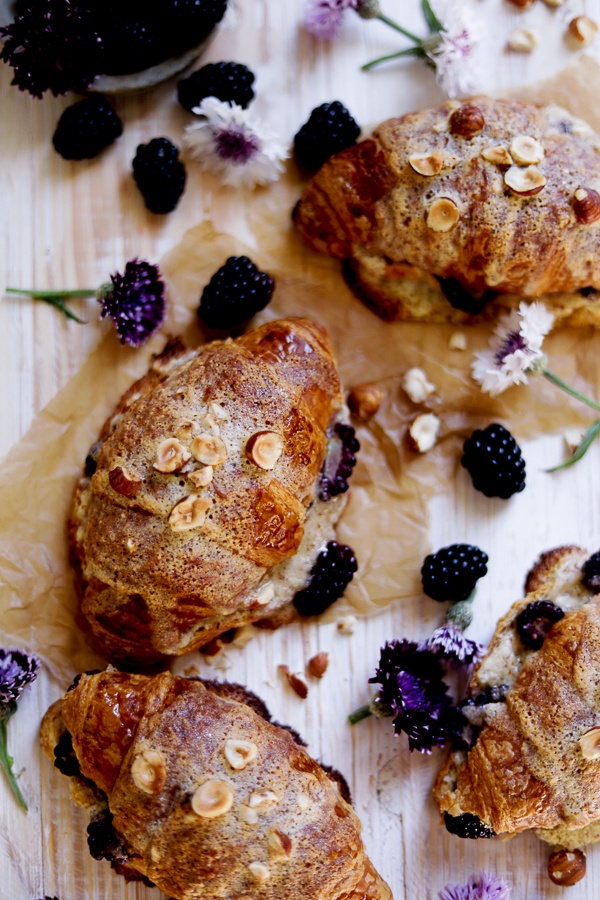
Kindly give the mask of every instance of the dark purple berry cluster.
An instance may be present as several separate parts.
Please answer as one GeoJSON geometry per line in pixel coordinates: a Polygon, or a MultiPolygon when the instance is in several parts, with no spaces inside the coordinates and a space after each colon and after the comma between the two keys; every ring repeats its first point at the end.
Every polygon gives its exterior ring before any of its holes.
{"type": "Polygon", "coordinates": [[[245,65],[232,62],[208,63],[178,83],[178,99],[183,108],[190,112],[195,108],[207,97],[212,96],[224,102],[234,103],[245,109],[254,98],[253,83],[255,79],[254,73],[245,65]]]}
{"type": "Polygon", "coordinates": [[[323,104],[312,111],[308,120],[300,129],[294,137],[294,149],[297,161],[304,167],[311,171],[316,171],[334,154],[355,144],[360,132],[360,127],[339,100],[323,104]]]}
{"type": "Polygon", "coordinates": [[[310,573],[310,580],[307,587],[296,593],[294,600],[294,605],[300,614],[304,616],[318,615],[325,610],[342,595],[357,569],[357,561],[352,548],[334,541],[330,541],[319,555],[310,573]]]}
{"type": "Polygon", "coordinates": [[[61,736],[54,749],[54,765],[64,776],[77,776],[81,775],[80,765],[73,747],[71,734],[66,730],[61,736]]]}
{"type": "Polygon", "coordinates": [[[523,490],[525,486],[525,464],[520,448],[509,431],[499,424],[495,423],[482,430],[476,430],[464,444],[464,453],[460,464],[470,472],[474,487],[489,497],[499,497],[506,500],[514,494],[523,490]]]}
{"type": "Polygon", "coordinates": [[[440,602],[448,601],[455,602],[466,599],[472,592],[478,580],[486,574],[488,558],[487,554],[475,546],[464,544],[455,544],[441,549],[425,558],[421,571],[423,590],[426,595],[440,602]]]}
{"type": "Polygon", "coordinates": [[[523,644],[529,648],[536,650],[541,648],[547,635],[555,623],[564,617],[564,611],[549,601],[534,601],[526,606],[518,615],[516,621],[516,629],[523,644]]]}
{"type": "Polygon", "coordinates": [[[71,160],[91,159],[122,134],[122,124],[108,100],[99,93],[88,97],[67,108],[60,118],[53,137],[53,144],[56,150],[63,158],[71,160]]]}
{"type": "Polygon", "coordinates": [[[275,284],[274,280],[268,273],[260,271],[254,263],[246,256],[228,258],[223,266],[218,269],[202,292],[200,304],[197,311],[198,316],[208,328],[230,330],[238,327],[244,322],[266,307],[272,296],[275,284]]]}
{"type": "Polygon", "coordinates": [[[130,855],[120,842],[113,825],[113,817],[108,807],[100,812],[95,813],[87,829],[89,851],[93,858],[99,860],[104,859],[117,862],[126,862],[130,859],[130,855]]]}
{"type": "Polygon", "coordinates": [[[334,426],[333,434],[328,443],[326,457],[319,477],[319,495],[321,499],[327,501],[332,497],[347,491],[349,486],[348,481],[356,464],[355,454],[360,450],[360,443],[356,437],[354,428],[348,424],[339,423],[334,426]]]}
{"type": "Polygon", "coordinates": [[[166,214],[175,208],[184,190],[186,181],[186,170],[179,158],[179,149],[164,137],[152,139],[149,144],[139,144],[132,164],[134,178],[144,198],[145,204],[150,211],[157,214],[166,214]]]}
{"type": "Polygon", "coordinates": [[[583,566],[583,584],[591,591],[595,594],[600,593],[600,551],[590,556],[583,566]]]}
{"type": "Polygon", "coordinates": [[[492,828],[481,821],[477,816],[467,813],[453,817],[447,811],[444,815],[444,823],[448,832],[461,838],[466,838],[473,839],[494,837],[495,833],[492,828]]]}

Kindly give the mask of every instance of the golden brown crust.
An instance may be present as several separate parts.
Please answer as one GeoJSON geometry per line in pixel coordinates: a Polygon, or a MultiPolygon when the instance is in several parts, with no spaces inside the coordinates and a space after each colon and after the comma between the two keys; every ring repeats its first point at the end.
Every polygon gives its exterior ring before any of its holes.
{"type": "Polygon", "coordinates": [[[218,696],[198,682],[176,678],[167,673],[152,677],[126,675],[113,671],[82,677],[78,686],[64,697],[63,714],[83,773],[106,792],[116,836],[131,857],[126,867],[148,878],[175,900],[216,900],[225,896],[237,900],[259,889],[265,900],[312,897],[318,900],[391,900],[389,890],[373,869],[363,850],[359,821],[320,766],[283,729],[270,724],[243,703],[218,696]],[[196,790],[210,782],[223,783],[233,802],[218,815],[205,817],[194,799],[196,790]],[[163,771],[157,791],[143,790],[136,780],[137,762],[142,755],[163,771]],[[234,768],[227,757],[228,741],[246,741],[255,754],[244,767],[234,768]]]}
{"type": "Polygon", "coordinates": [[[485,307],[484,317],[490,318],[526,297],[541,297],[555,309],[559,321],[573,325],[600,324],[600,300],[576,293],[581,288],[600,288],[600,218],[588,222],[578,218],[575,194],[579,189],[600,190],[599,139],[587,125],[556,106],[539,106],[518,101],[504,101],[478,96],[468,102],[481,110],[486,126],[471,138],[452,133],[449,115],[461,105],[456,101],[382,123],[367,140],[333,156],[312,179],[294,213],[301,236],[313,249],[347,260],[347,277],[354,289],[381,317],[469,323],[475,311],[453,308],[442,292],[436,278],[454,279],[477,299],[490,289],[502,295],[485,307]],[[481,155],[496,146],[514,154],[511,170],[521,176],[527,167],[515,149],[514,138],[529,136],[539,143],[544,157],[534,164],[546,181],[543,189],[532,197],[515,193],[505,180],[509,167],[481,155]],[[430,212],[439,199],[451,200],[459,218],[450,230],[437,230],[430,212]],[[436,153],[442,161],[430,175],[417,172],[409,160],[419,156],[434,160],[436,153]]]}
{"type": "Polygon", "coordinates": [[[282,601],[263,604],[256,595],[271,568],[296,555],[305,531],[306,508],[314,501],[319,472],[325,455],[328,428],[343,407],[343,399],[328,336],[323,329],[308,320],[288,319],[263,325],[233,341],[217,341],[193,351],[173,342],[155,361],[151,371],[129,389],[102,430],[95,473],[81,481],[69,527],[72,559],[82,578],[84,594],[82,608],[95,634],[113,657],[148,664],[164,655],[188,652],[222,632],[272,613],[282,601]],[[264,430],[280,435],[282,450],[271,470],[255,464],[244,449],[253,435],[264,430]],[[203,486],[193,479],[201,473],[209,482],[203,486]],[[175,449],[172,465],[164,448],[175,449]]]}

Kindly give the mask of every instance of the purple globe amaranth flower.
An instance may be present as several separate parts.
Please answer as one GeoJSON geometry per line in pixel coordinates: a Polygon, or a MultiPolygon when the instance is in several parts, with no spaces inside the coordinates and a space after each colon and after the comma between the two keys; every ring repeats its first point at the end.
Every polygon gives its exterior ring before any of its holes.
{"type": "Polygon", "coordinates": [[[86,89],[100,72],[101,39],[95,30],[91,12],[84,7],[75,5],[68,0],[46,0],[42,3],[29,1],[11,24],[0,29],[0,35],[5,41],[0,57],[15,70],[12,83],[40,99],[46,90],[51,90],[54,95],[64,94],[70,90],[80,92],[86,89]]]}
{"type": "Polygon", "coordinates": [[[35,656],[18,649],[6,649],[0,648],[0,704],[8,704],[18,701],[25,687],[36,679],[41,666],[40,662],[35,656]]]}
{"type": "Polygon", "coordinates": [[[308,31],[320,40],[331,40],[337,37],[341,27],[345,11],[350,8],[356,10],[359,4],[359,0],[307,0],[305,24],[308,31]]]}
{"type": "Polygon", "coordinates": [[[126,264],[124,276],[118,273],[110,276],[112,284],[103,285],[96,297],[103,307],[99,318],[112,317],[122,345],[126,343],[133,347],[139,347],[161,327],[166,314],[165,286],[161,279],[159,269],[145,261],[134,259],[126,264]]]}
{"type": "Polygon", "coordinates": [[[511,889],[508,884],[503,878],[492,875],[484,871],[480,871],[477,876],[471,876],[466,885],[447,885],[439,893],[440,900],[510,900],[511,889]]]}
{"type": "Polygon", "coordinates": [[[483,646],[465,637],[462,629],[451,623],[447,623],[435,630],[431,636],[421,645],[423,649],[428,649],[442,661],[447,663],[452,668],[468,667],[481,660],[483,655],[483,646]]]}

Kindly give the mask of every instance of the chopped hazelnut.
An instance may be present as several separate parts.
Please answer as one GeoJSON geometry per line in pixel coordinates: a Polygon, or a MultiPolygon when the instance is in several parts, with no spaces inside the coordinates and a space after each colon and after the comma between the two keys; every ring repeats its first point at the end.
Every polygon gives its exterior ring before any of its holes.
{"type": "Polygon", "coordinates": [[[158,471],[162,473],[172,473],[178,471],[191,457],[190,452],[186,450],[177,438],[167,438],[160,443],[156,452],[156,461],[153,467],[158,471]]]}
{"type": "Polygon", "coordinates": [[[249,460],[263,470],[272,470],[283,452],[284,446],[284,442],[282,436],[274,432],[266,431],[262,431],[254,434],[250,437],[246,444],[246,455],[249,460]]]}
{"type": "Polygon", "coordinates": [[[247,866],[250,872],[258,883],[264,883],[269,879],[271,874],[269,868],[265,864],[258,862],[252,862],[247,866]]]}
{"type": "Polygon", "coordinates": [[[194,456],[198,461],[206,465],[217,466],[222,464],[227,458],[227,451],[224,441],[219,437],[202,433],[194,438],[191,449],[194,456]]]}
{"type": "Polygon", "coordinates": [[[519,135],[512,140],[509,149],[512,157],[517,164],[525,166],[541,162],[545,154],[544,147],[534,138],[527,135],[519,135]]]}
{"type": "Polygon", "coordinates": [[[307,794],[301,793],[297,795],[297,804],[300,809],[303,810],[307,809],[311,803],[310,797],[307,794]]]}
{"type": "Polygon", "coordinates": [[[454,201],[449,198],[438,198],[433,202],[428,211],[426,221],[427,226],[434,232],[443,233],[451,231],[456,227],[461,215],[460,210],[454,201]]]}
{"type": "Polygon", "coordinates": [[[410,166],[419,174],[426,176],[433,176],[438,174],[443,168],[448,167],[452,168],[461,162],[461,158],[453,154],[443,150],[440,150],[429,153],[416,153],[411,155],[408,159],[410,166]]]}
{"type": "Polygon", "coordinates": [[[231,809],[234,799],[234,792],[230,785],[226,782],[217,780],[209,780],[198,787],[193,796],[191,802],[192,808],[197,815],[203,818],[215,818],[225,814],[231,809]]]}
{"type": "Polygon", "coordinates": [[[238,815],[241,820],[246,824],[250,825],[257,824],[259,819],[258,814],[255,809],[251,809],[247,806],[241,805],[238,810],[238,815]]]}
{"type": "Polygon", "coordinates": [[[206,512],[212,504],[212,500],[199,497],[197,494],[190,494],[188,497],[178,503],[173,509],[169,517],[168,521],[173,531],[180,532],[200,527],[204,524],[206,516],[206,512]]]}
{"type": "Polygon", "coordinates": [[[354,632],[358,623],[357,618],[353,615],[346,615],[337,620],[337,628],[340,633],[347,635],[352,635],[354,632]]]}
{"type": "Polygon", "coordinates": [[[253,625],[248,624],[240,627],[235,630],[235,634],[231,643],[237,647],[243,648],[251,641],[257,632],[253,625]]]}
{"type": "Polygon", "coordinates": [[[482,150],[480,155],[486,160],[496,165],[504,165],[509,166],[513,165],[513,161],[507,149],[500,145],[496,145],[482,150]]]}
{"type": "Polygon", "coordinates": [[[448,346],[450,349],[463,351],[467,349],[468,343],[466,334],[462,332],[454,332],[450,337],[448,342],[448,346]]]}
{"type": "Polygon", "coordinates": [[[308,692],[308,686],[300,674],[290,673],[288,665],[280,665],[279,668],[282,673],[287,679],[290,686],[301,699],[306,699],[308,692]]]}
{"type": "Polygon", "coordinates": [[[534,30],[522,27],[518,27],[513,30],[509,36],[507,43],[508,48],[515,52],[522,52],[527,53],[532,52],[539,42],[538,34],[534,30]]]}
{"type": "Polygon", "coordinates": [[[572,886],[582,879],[586,873],[586,855],[580,850],[567,850],[563,849],[553,851],[550,856],[548,862],[548,873],[552,882],[561,886],[572,886]]]}
{"type": "Polygon", "coordinates": [[[523,10],[528,8],[534,4],[535,0],[508,0],[511,4],[523,10]]]}
{"type": "Polygon", "coordinates": [[[418,415],[411,423],[408,430],[408,441],[410,449],[414,452],[424,453],[432,449],[436,445],[440,424],[440,419],[432,413],[418,415]]]}
{"type": "Polygon", "coordinates": [[[375,415],[381,404],[383,397],[383,393],[381,389],[373,384],[365,384],[352,389],[348,397],[348,405],[353,416],[362,421],[367,421],[375,415]]]}
{"type": "Polygon", "coordinates": [[[257,593],[255,601],[259,606],[263,606],[268,604],[274,599],[275,593],[273,585],[269,582],[261,587],[257,593]]]}
{"type": "Polygon", "coordinates": [[[293,844],[291,838],[286,834],[278,830],[273,830],[270,835],[267,842],[270,853],[270,858],[274,861],[291,857],[293,844]]]}
{"type": "Polygon", "coordinates": [[[155,795],[161,793],[166,783],[167,773],[166,760],[161,752],[152,750],[145,750],[135,756],[131,768],[131,773],[133,781],[138,788],[145,793],[155,795]]]}
{"type": "Polygon", "coordinates": [[[435,391],[435,385],[428,381],[426,374],[423,370],[417,367],[413,367],[404,374],[402,381],[402,388],[408,396],[411,401],[416,404],[423,403],[432,392],[435,391]]]}
{"type": "Polygon", "coordinates": [[[184,669],[184,673],[185,677],[197,676],[200,675],[200,670],[196,664],[192,664],[184,669]]]}
{"type": "Polygon", "coordinates": [[[568,31],[570,37],[580,46],[586,46],[592,42],[596,36],[598,27],[594,21],[585,15],[581,15],[574,18],[569,22],[568,31]]]}
{"type": "Polygon", "coordinates": [[[109,482],[112,488],[119,494],[131,499],[136,496],[142,484],[142,480],[131,472],[130,470],[123,466],[117,466],[110,471],[109,476],[109,482]]]}
{"type": "Polygon", "coordinates": [[[229,739],[226,743],[224,750],[224,754],[227,761],[232,768],[236,770],[244,769],[248,765],[256,758],[258,751],[257,745],[249,741],[229,739]]]}
{"type": "Polygon", "coordinates": [[[534,166],[529,166],[525,168],[517,166],[511,166],[505,174],[504,179],[507,186],[515,193],[521,196],[533,196],[541,192],[546,183],[546,179],[538,169],[534,166]]]}
{"type": "Polygon", "coordinates": [[[209,408],[211,412],[215,419],[222,420],[226,420],[230,418],[229,412],[217,402],[214,401],[210,403],[209,408]]]}
{"type": "Polygon", "coordinates": [[[579,739],[582,755],[586,759],[600,759],[600,727],[594,727],[587,732],[579,739]]]}
{"type": "Polygon", "coordinates": [[[216,421],[214,417],[210,414],[205,415],[200,424],[203,431],[208,433],[213,436],[218,436],[220,433],[220,428],[216,421]]]}
{"type": "Polygon", "coordinates": [[[176,438],[185,439],[192,439],[200,430],[198,424],[188,419],[183,419],[178,425],[175,431],[176,438]]]}
{"type": "Polygon", "coordinates": [[[564,439],[570,453],[573,454],[576,450],[583,439],[585,433],[584,429],[573,428],[568,430],[564,434],[564,439]]]}
{"type": "Polygon", "coordinates": [[[307,668],[308,673],[314,677],[321,679],[328,668],[329,657],[327,652],[320,652],[313,657],[308,661],[307,668]]]}
{"type": "Polygon", "coordinates": [[[600,219],[600,195],[595,190],[587,188],[579,188],[574,195],[573,207],[576,218],[582,224],[588,225],[592,224],[600,219]]]}
{"type": "Polygon", "coordinates": [[[279,803],[279,796],[273,791],[269,789],[252,793],[249,798],[247,805],[252,809],[270,803],[279,803]]]}
{"type": "Polygon", "coordinates": [[[204,487],[211,483],[214,472],[213,467],[209,465],[202,469],[191,472],[188,476],[189,480],[198,488],[204,487]]]}
{"type": "Polygon", "coordinates": [[[561,6],[565,3],[565,0],[543,0],[544,3],[551,8],[557,8],[561,6]]]}
{"type": "Polygon", "coordinates": [[[461,136],[469,139],[482,131],[485,125],[485,120],[482,111],[476,106],[466,104],[453,112],[450,117],[449,122],[450,130],[452,134],[461,136]]]}

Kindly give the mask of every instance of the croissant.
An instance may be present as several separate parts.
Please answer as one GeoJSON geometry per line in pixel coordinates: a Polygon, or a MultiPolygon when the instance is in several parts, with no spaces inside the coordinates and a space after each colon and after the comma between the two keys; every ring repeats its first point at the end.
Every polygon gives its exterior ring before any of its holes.
{"type": "Polygon", "coordinates": [[[356,449],[353,429],[349,425],[330,341],[324,329],[306,320],[290,318],[266,324],[234,340],[216,341],[191,351],[175,341],[155,360],[149,372],[123,396],[89,454],[69,525],[71,556],[81,581],[82,612],[108,656],[142,664],[192,651],[227,630],[260,619],[276,624],[294,616],[293,596],[308,583],[315,560],[334,535],[334,527],[344,507],[347,481],[337,474],[338,461],[347,476],[355,459],[344,452],[345,443],[356,449]]]}
{"type": "Polygon", "coordinates": [[[239,685],[194,681],[164,673],[152,677],[120,673],[110,667],[104,672],[79,676],[64,697],[51,706],[42,721],[41,740],[44,751],[71,780],[73,798],[91,812],[88,841],[93,857],[109,859],[121,875],[155,884],[175,900],[233,900],[257,896],[270,900],[289,898],[321,900],[391,900],[391,893],[366,856],[360,834],[361,824],[341,791],[348,791],[343,778],[333,770],[336,781],[300,746],[304,743],[294,731],[272,723],[263,701],[239,685]]]}
{"type": "Polygon", "coordinates": [[[527,577],[525,598],[514,603],[498,624],[488,651],[471,678],[468,701],[462,710],[474,729],[471,749],[450,752],[436,781],[434,796],[449,831],[463,837],[483,837],[532,829],[543,840],[570,850],[600,839],[600,693],[597,686],[600,667],[600,568],[596,554],[588,560],[588,552],[572,545],[543,554],[527,577]]]}
{"type": "Polygon", "coordinates": [[[587,124],[560,108],[477,96],[462,105],[456,101],[384,122],[367,139],[339,153],[326,162],[307,186],[293,214],[302,239],[313,249],[344,260],[345,277],[356,293],[384,319],[405,319],[429,322],[460,322],[492,317],[518,304],[522,298],[541,298],[555,313],[558,322],[579,325],[600,325],[600,175],[599,138],[587,124]]]}

